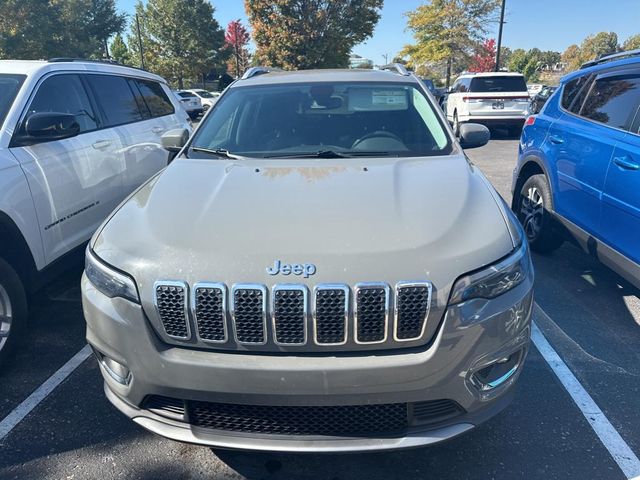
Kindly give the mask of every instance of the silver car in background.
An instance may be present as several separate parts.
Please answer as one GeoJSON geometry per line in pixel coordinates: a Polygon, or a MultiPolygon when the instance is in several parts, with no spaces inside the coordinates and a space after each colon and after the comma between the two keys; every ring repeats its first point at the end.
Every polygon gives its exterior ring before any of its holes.
{"type": "Polygon", "coordinates": [[[461,124],[459,144],[432,96],[416,77],[397,65],[388,71],[327,70],[284,72],[255,67],[228,88],[186,145],[182,131],[165,134],[165,147],[180,152],[172,163],[123,203],[99,229],[88,246],[82,293],[88,340],[98,357],[108,399],[122,412],[146,429],[176,440],[219,447],[290,451],[337,452],[395,449],[436,443],[467,431],[501,411],[510,402],[528,350],[532,304],[533,272],[528,246],[518,222],[485,177],[466,157],[462,148],[484,145],[490,136],[485,126],[461,124]]]}

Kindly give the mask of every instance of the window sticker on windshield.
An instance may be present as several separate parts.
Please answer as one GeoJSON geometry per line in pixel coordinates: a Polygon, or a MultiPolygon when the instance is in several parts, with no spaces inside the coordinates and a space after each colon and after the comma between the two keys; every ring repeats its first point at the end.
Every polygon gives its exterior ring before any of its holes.
{"type": "Polygon", "coordinates": [[[375,111],[406,110],[408,107],[408,101],[406,89],[378,88],[350,88],[348,91],[348,111],[375,111]]]}
{"type": "Polygon", "coordinates": [[[383,105],[406,106],[407,102],[406,94],[403,90],[372,90],[372,105],[383,105]]]}

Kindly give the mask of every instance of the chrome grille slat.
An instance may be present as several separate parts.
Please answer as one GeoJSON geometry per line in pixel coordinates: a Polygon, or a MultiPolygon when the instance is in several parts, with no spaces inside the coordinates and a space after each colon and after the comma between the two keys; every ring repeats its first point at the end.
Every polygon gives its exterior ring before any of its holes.
{"type": "Polygon", "coordinates": [[[402,342],[420,339],[424,333],[430,308],[432,287],[430,282],[400,282],[396,285],[395,294],[395,303],[394,341],[402,342]]]}
{"type": "Polygon", "coordinates": [[[347,326],[349,315],[349,287],[345,285],[318,285],[314,290],[314,337],[315,343],[319,345],[330,346],[342,345],[346,343],[347,339],[347,326]]]}
{"type": "Polygon", "coordinates": [[[199,338],[203,341],[209,343],[225,343],[228,339],[226,320],[227,307],[226,290],[226,285],[219,283],[206,283],[202,282],[194,285],[192,293],[192,310],[196,326],[196,331],[199,338]]]}
{"type": "Polygon", "coordinates": [[[354,309],[355,339],[356,343],[361,344],[373,344],[385,342],[387,337],[390,302],[390,290],[388,285],[384,283],[362,283],[355,286],[355,305],[354,309]]]}
{"type": "Polygon", "coordinates": [[[272,316],[274,335],[274,342],[279,345],[302,345],[306,344],[307,338],[307,290],[305,286],[301,285],[276,285],[272,291],[272,316]]]}
{"type": "Polygon", "coordinates": [[[191,335],[188,317],[188,307],[187,303],[188,293],[188,287],[186,283],[177,281],[160,281],[155,283],[154,288],[154,298],[155,306],[163,327],[167,335],[172,338],[183,340],[189,339],[191,335]]]}
{"type": "Polygon", "coordinates": [[[267,340],[266,313],[267,291],[263,285],[249,284],[236,284],[232,290],[232,315],[234,327],[235,339],[240,344],[254,344],[256,345],[265,344],[267,340]]]}

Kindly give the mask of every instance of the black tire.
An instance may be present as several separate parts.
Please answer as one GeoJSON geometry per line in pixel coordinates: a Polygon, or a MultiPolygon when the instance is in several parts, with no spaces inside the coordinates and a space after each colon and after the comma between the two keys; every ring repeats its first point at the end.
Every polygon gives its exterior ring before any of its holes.
{"type": "Polygon", "coordinates": [[[455,137],[458,138],[460,134],[460,124],[458,118],[457,111],[454,111],[453,118],[453,122],[452,127],[455,137]]]}
{"type": "Polygon", "coordinates": [[[4,259],[0,258],[0,366],[2,366],[19,342],[24,334],[26,330],[28,316],[27,313],[27,303],[25,291],[20,278],[15,271],[4,259]]]}
{"type": "Polygon", "coordinates": [[[549,253],[559,248],[564,241],[556,226],[556,221],[552,213],[552,200],[551,191],[546,176],[542,174],[529,176],[521,187],[516,204],[515,212],[524,229],[532,250],[541,253],[549,253]]]}

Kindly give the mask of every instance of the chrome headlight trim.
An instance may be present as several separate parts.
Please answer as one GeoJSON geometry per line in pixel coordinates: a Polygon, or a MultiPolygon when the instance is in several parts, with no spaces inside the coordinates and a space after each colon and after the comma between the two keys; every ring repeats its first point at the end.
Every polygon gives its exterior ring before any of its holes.
{"type": "Polygon", "coordinates": [[[89,248],[87,248],[85,258],[85,274],[87,278],[96,289],[105,295],[110,298],[120,297],[126,299],[135,303],[140,304],[140,299],[135,281],[129,276],[111,267],[99,259],[99,257],[89,248]]]}
{"type": "Polygon", "coordinates": [[[450,298],[449,304],[453,305],[477,298],[491,299],[503,294],[516,287],[525,281],[533,267],[529,255],[528,243],[524,240],[510,255],[495,263],[478,271],[461,276],[454,284],[450,298]]]}

